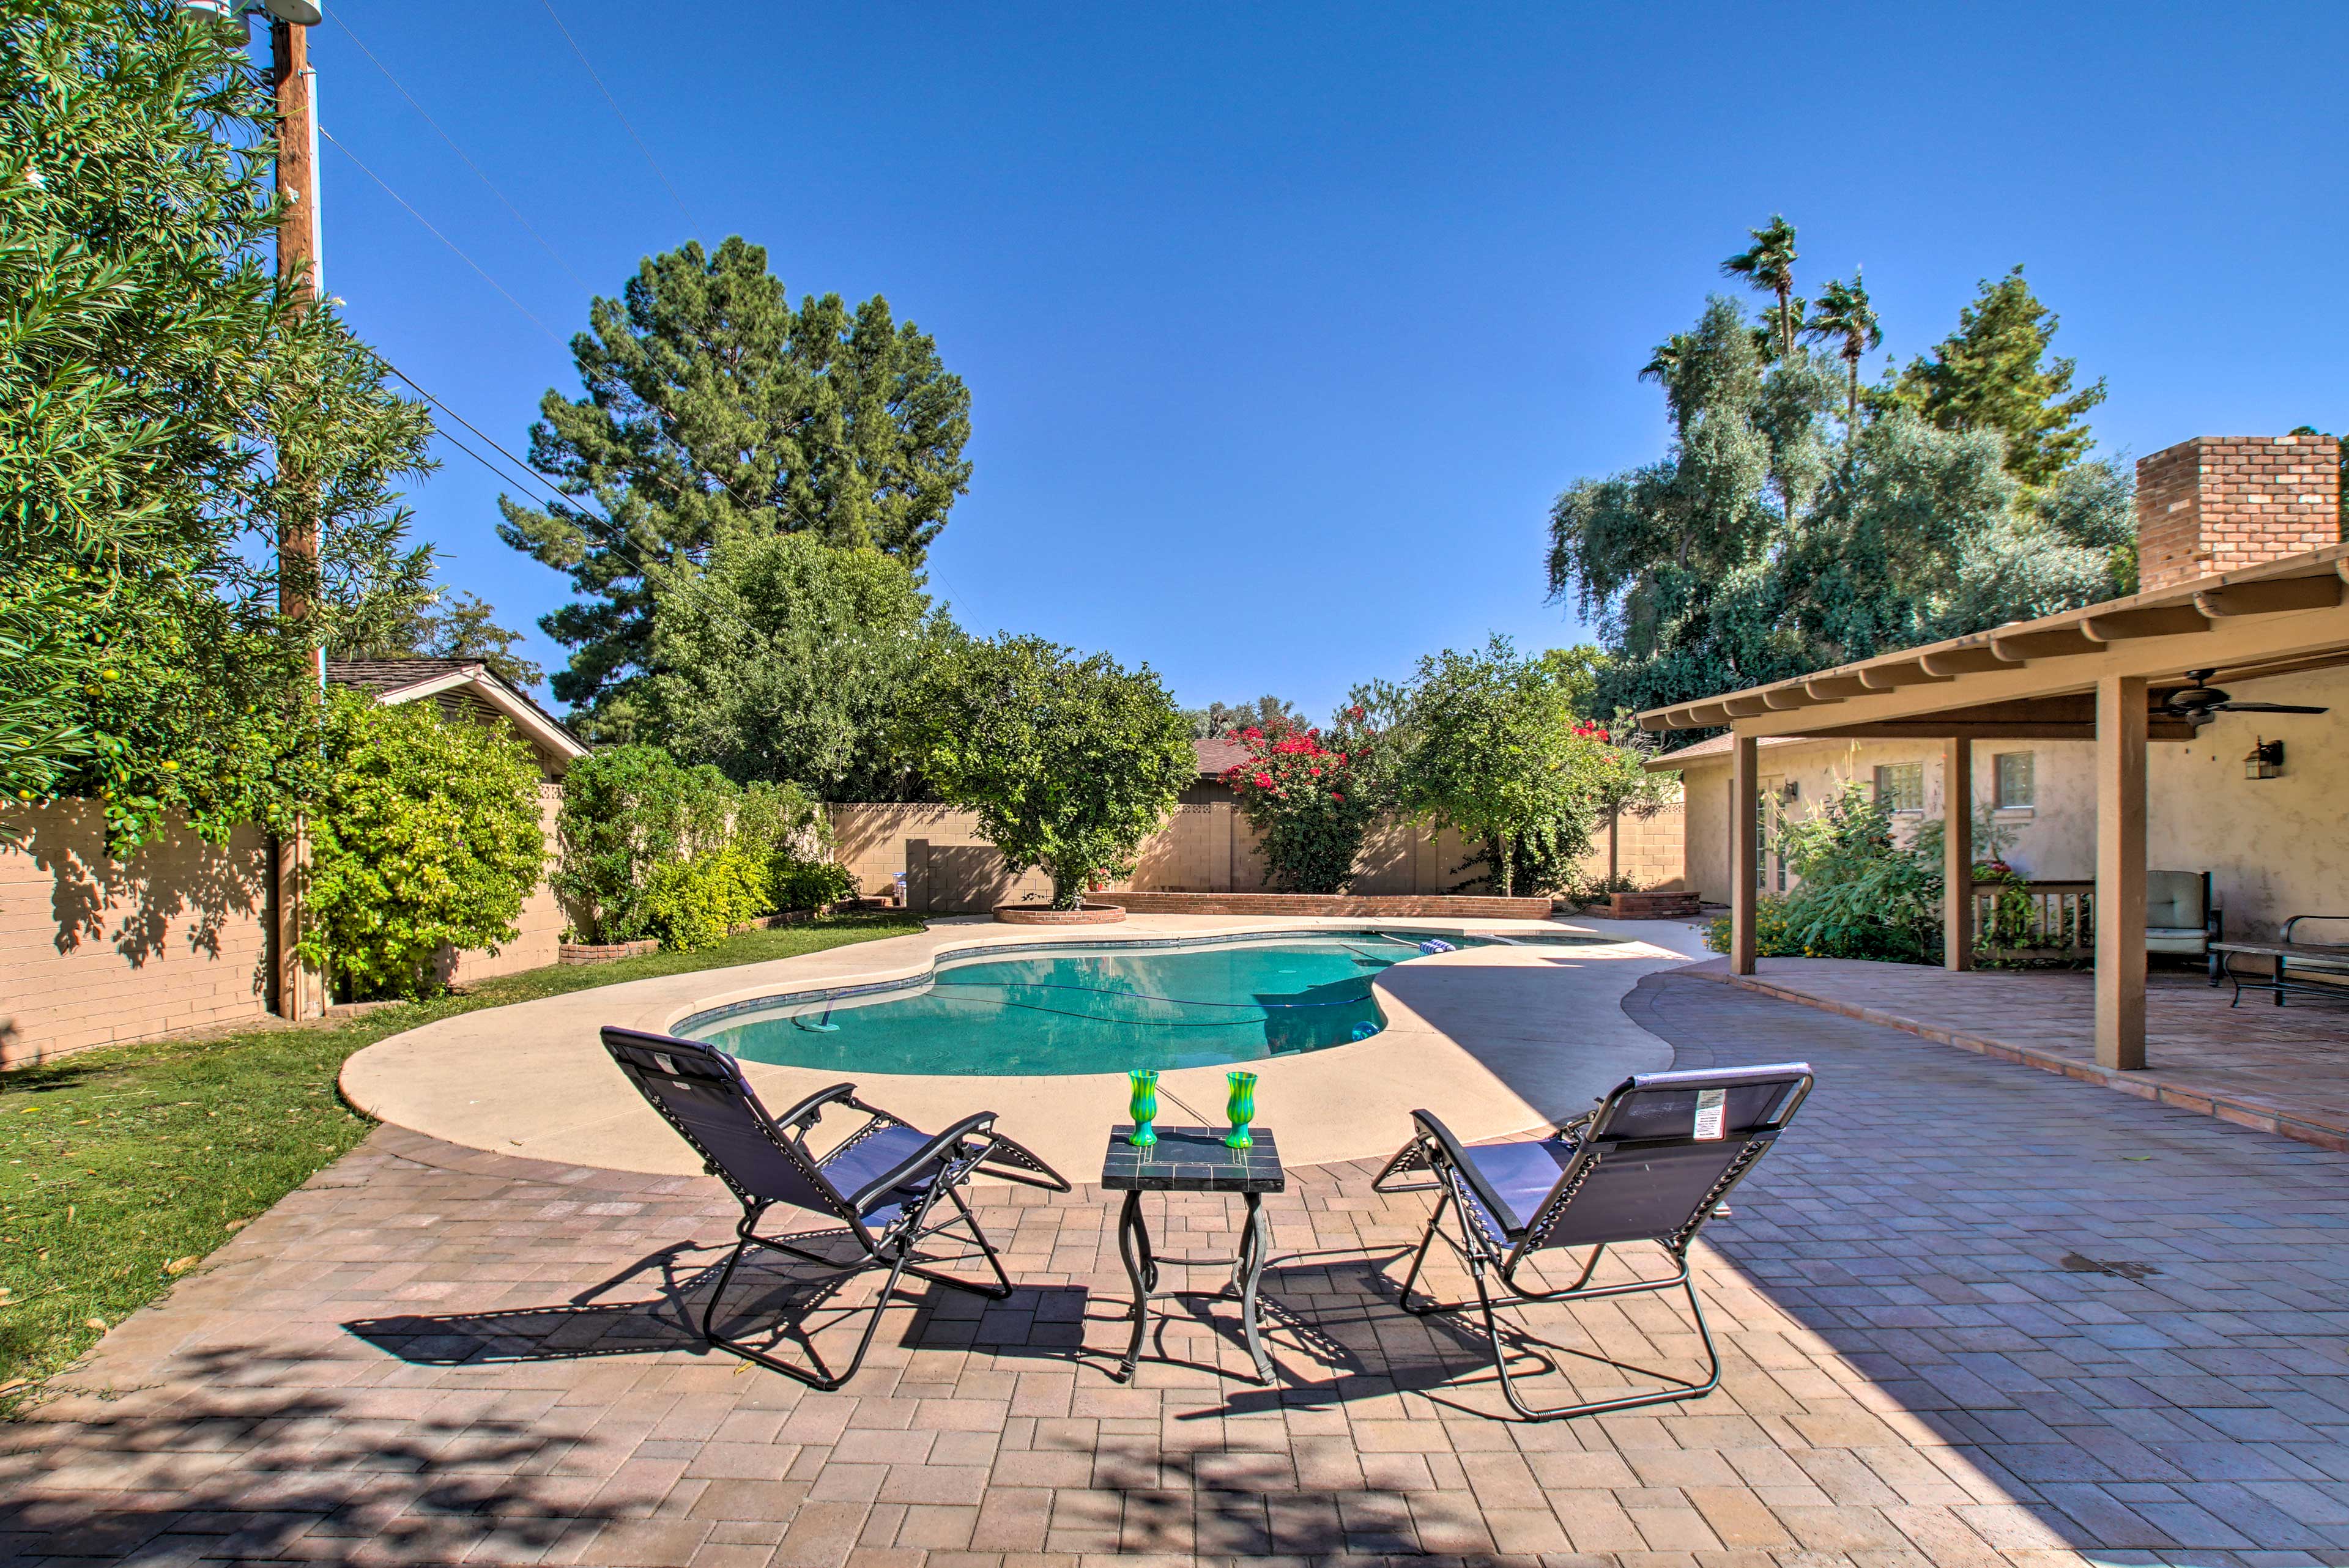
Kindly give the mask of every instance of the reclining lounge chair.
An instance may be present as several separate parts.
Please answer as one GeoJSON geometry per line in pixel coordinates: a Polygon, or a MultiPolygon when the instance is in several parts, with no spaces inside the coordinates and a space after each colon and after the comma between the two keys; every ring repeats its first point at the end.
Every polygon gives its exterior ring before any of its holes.
{"type": "Polygon", "coordinates": [[[858,1371],[897,1282],[905,1273],[999,1301],[1011,1295],[1012,1284],[959,1191],[981,1167],[1015,1180],[1067,1192],[1071,1184],[1029,1150],[993,1130],[994,1112],[975,1114],[932,1136],[854,1098],[854,1084],[838,1084],[807,1098],[779,1119],[770,1116],[732,1057],[702,1043],[606,1026],[601,1039],[615,1061],[648,1102],[703,1159],[705,1170],[721,1179],[743,1207],[737,1240],[701,1315],[704,1341],[823,1390],[837,1389],[858,1371]],[[890,1271],[851,1359],[840,1373],[829,1374],[808,1340],[810,1367],[796,1367],[714,1331],[719,1305],[743,1255],[754,1244],[820,1266],[839,1277],[884,1267],[890,1271]],[[994,1283],[971,1281],[921,1266],[936,1260],[921,1250],[923,1242],[959,1222],[993,1269],[994,1283]],[[828,1109],[866,1116],[866,1121],[821,1157],[810,1151],[806,1139],[828,1109]],[[759,1221],[775,1204],[804,1209],[833,1223],[777,1236],[758,1234],[759,1221]],[[853,1254],[846,1264],[796,1243],[831,1240],[853,1254]],[[955,1212],[933,1223],[932,1212],[943,1197],[955,1212]]]}
{"type": "Polygon", "coordinates": [[[1433,1189],[1439,1193],[1401,1295],[1403,1309],[1416,1315],[1464,1312],[1469,1302],[1413,1304],[1413,1291],[1431,1247],[1439,1235],[1461,1256],[1471,1274],[1503,1394],[1520,1417],[1536,1421],[1597,1414],[1703,1397],[1719,1385],[1720,1363],[1689,1268],[1688,1251],[1705,1222],[1725,1212],[1722,1201],[1768,1150],[1809,1092],[1813,1077],[1805,1063],[1737,1068],[1657,1073],[1628,1078],[1592,1111],[1547,1138],[1464,1147],[1433,1113],[1414,1110],[1415,1133],[1372,1183],[1381,1191],[1433,1189]],[[1513,1303],[1585,1300],[1680,1287],[1684,1291],[1709,1362],[1702,1381],[1671,1380],[1656,1391],[1546,1408],[1530,1406],[1518,1392],[1495,1317],[1495,1282],[1513,1303]],[[1668,1276],[1596,1285],[1590,1284],[1608,1246],[1653,1243],[1671,1265],[1668,1276]],[[1593,1250],[1572,1285],[1545,1290],[1520,1282],[1519,1274],[1538,1253],[1587,1246],[1593,1250]],[[1443,1228],[1447,1212],[1454,1216],[1458,1239],[1443,1228]]]}

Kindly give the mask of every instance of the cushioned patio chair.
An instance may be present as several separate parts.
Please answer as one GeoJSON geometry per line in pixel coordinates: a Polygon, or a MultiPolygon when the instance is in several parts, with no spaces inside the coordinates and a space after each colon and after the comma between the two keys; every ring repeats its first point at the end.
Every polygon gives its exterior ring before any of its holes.
{"type": "Polygon", "coordinates": [[[2149,870],[2147,874],[2146,934],[2147,954],[2183,955],[2206,959],[2209,982],[2214,987],[2220,983],[2222,955],[2210,951],[2210,944],[2222,938],[2223,912],[2215,906],[2211,872],[2149,870]]]}
{"type": "Polygon", "coordinates": [[[1722,1201],[1772,1146],[1812,1087],[1807,1064],[1644,1074],[1626,1078],[1589,1113],[1545,1138],[1464,1147],[1433,1113],[1414,1110],[1415,1133],[1373,1181],[1377,1191],[1434,1190],[1439,1193],[1401,1294],[1403,1309],[1416,1315],[1463,1312],[1469,1302],[1413,1304],[1413,1291],[1433,1242],[1441,1235],[1469,1268],[1503,1394],[1520,1417],[1537,1421],[1606,1413],[1705,1396],[1719,1385],[1720,1363],[1688,1265],[1689,1249],[1707,1220],[1726,1212],[1722,1201]],[[1516,1387],[1495,1316],[1495,1284],[1516,1303],[1580,1301],[1682,1287],[1709,1363],[1702,1381],[1670,1379],[1657,1390],[1546,1408],[1528,1405],[1516,1387]],[[1590,1284],[1608,1247],[1638,1243],[1656,1245],[1671,1266],[1669,1275],[1606,1284],[1590,1284]],[[1585,1246],[1592,1249],[1573,1284],[1540,1289],[1519,1276],[1540,1253],[1585,1246]],[[1447,1211],[1455,1216],[1457,1240],[1443,1228],[1447,1211]]]}
{"type": "Polygon", "coordinates": [[[780,1118],[771,1117],[730,1056],[703,1044],[615,1026],[601,1031],[606,1051],[647,1100],[703,1159],[705,1170],[721,1179],[743,1207],[736,1242],[701,1316],[704,1341],[823,1390],[837,1389],[857,1372],[901,1275],[907,1274],[999,1301],[1013,1291],[997,1253],[960,1191],[982,1167],[1016,1181],[1067,1192],[1071,1185],[1033,1153],[993,1130],[994,1112],[976,1113],[937,1134],[926,1133],[854,1098],[854,1084],[838,1084],[810,1096],[780,1118]],[[714,1331],[719,1302],[746,1251],[755,1245],[820,1265],[838,1278],[885,1266],[889,1273],[851,1360],[838,1375],[827,1373],[809,1340],[810,1367],[796,1367],[714,1331]],[[994,1284],[968,1280],[922,1266],[939,1260],[920,1250],[924,1242],[959,1222],[992,1267],[994,1284]],[[805,1140],[827,1110],[836,1108],[868,1119],[826,1153],[814,1155],[805,1140]],[[776,1204],[805,1210],[833,1223],[777,1236],[758,1234],[759,1221],[776,1204]],[[831,1240],[851,1254],[845,1263],[794,1243],[831,1240]],[[942,1198],[955,1212],[934,1224],[930,1215],[942,1198]]]}

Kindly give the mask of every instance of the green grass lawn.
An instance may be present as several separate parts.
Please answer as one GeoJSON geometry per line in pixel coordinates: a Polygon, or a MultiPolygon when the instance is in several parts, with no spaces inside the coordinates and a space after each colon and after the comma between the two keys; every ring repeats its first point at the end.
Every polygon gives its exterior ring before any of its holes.
{"type": "Polygon", "coordinates": [[[921,929],[917,919],[888,915],[843,917],[738,936],[703,953],[663,954],[597,966],[550,967],[485,981],[438,999],[393,1006],[332,1026],[267,1028],[87,1051],[54,1064],[0,1074],[0,1418],[26,1402],[37,1382],[84,1352],[107,1327],[166,1292],[172,1279],[366,1136],[373,1123],[343,1103],[336,1084],[344,1059],[368,1044],[443,1016],[627,981],[784,957],[921,929]]]}

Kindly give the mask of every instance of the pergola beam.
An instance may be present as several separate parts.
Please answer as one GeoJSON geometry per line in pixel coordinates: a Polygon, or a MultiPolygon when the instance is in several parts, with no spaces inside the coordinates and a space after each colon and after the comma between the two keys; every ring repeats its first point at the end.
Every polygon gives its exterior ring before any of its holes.
{"type": "Polygon", "coordinates": [[[1930,672],[1921,661],[1865,667],[1857,673],[1864,688],[1869,691],[1890,691],[1905,686],[1934,683],[1951,678],[1930,672]]]}
{"type": "Polygon", "coordinates": [[[2333,576],[2284,579],[2240,583],[2196,593],[2193,605],[2201,614],[2213,619],[2274,614],[2296,611],[2334,608],[2342,603],[2344,580],[2337,573],[2333,576]]]}
{"type": "Polygon", "coordinates": [[[1920,662],[1926,673],[1931,676],[1951,677],[1989,670],[2008,667],[2025,661],[2002,657],[1993,647],[1986,646],[1958,648],[1929,653],[1922,655],[1920,662]]]}
{"type": "Polygon", "coordinates": [[[2135,638],[2206,633],[2212,623],[2193,606],[2181,604],[2124,610],[2085,618],[2080,624],[2085,634],[2097,643],[2109,643],[2135,638]]]}
{"type": "Polygon", "coordinates": [[[2075,626],[1992,634],[1991,647],[2000,657],[2011,663],[2057,658],[2095,652],[2101,645],[2087,637],[2075,626]]]}

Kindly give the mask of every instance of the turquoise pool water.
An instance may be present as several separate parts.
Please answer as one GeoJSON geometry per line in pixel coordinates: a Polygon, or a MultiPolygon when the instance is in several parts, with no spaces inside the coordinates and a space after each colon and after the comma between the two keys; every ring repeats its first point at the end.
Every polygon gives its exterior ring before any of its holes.
{"type": "MultiPolygon", "coordinates": [[[[1385,1023],[1371,992],[1371,979],[1397,962],[1419,956],[1423,934],[1343,932],[1306,937],[1246,938],[1163,947],[1068,943],[1003,957],[978,956],[943,963],[933,976],[905,986],[852,996],[786,996],[730,1007],[686,1020],[678,1031],[748,1060],[841,1072],[980,1075],[1088,1074],[1239,1063],[1324,1048],[1376,1034],[1385,1023]]],[[[1444,937],[1456,946],[1484,945],[1483,938],[1444,937]]]]}

